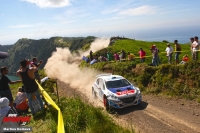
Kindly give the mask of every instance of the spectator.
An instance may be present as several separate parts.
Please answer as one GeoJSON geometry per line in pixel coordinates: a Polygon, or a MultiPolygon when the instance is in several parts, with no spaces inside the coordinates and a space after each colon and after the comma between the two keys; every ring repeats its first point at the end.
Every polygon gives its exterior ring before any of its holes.
{"type": "Polygon", "coordinates": [[[1,72],[0,87],[0,96],[2,97],[4,97],[8,98],[9,102],[10,100],[10,104],[9,104],[12,108],[13,106],[13,98],[10,88],[8,84],[14,84],[22,82],[20,81],[22,80],[12,81],[5,75],[8,74],[8,68],[4,66],[2,67],[1,68],[1,72]]]}
{"type": "Polygon", "coordinates": [[[40,96],[40,94],[37,83],[36,82],[34,76],[34,72],[37,71],[37,67],[35,66],[33,66],[29,68],[27,68],[27,60],[23,59],[25,60],[20,61],[20,65],[21,65],[20,69],[18,70],[16,74],[21,78],[25,88],[26,95],[28,99],[28,104],[30,108],[32,115],[35,115],[36,111],[35,113],[32,103],[33,97],[33,95],[35,95],[40,104],[40,109],[43,110],[44,110],[44,107],[43,102],[40,96]]]}
{"type": "Polygon", "coordinates": [[[111,61],[112,60],[112,56],[110,52],[107,52],[107,57],[108,61],[111,61]]]}
{"type": "Polygon", "coordinates": [[[28,108],[29,109],[27,97],[25,93],[24,87],[19,87],[18,90],[18,92],[14,103],[16,104],[15,107],[19,112],[24,111],[28,112],[28,108]]]}
{"type": "Polygon", "coordinates": [[[94,60],[93,59],[93,53],[91,49],[90,51],[90,61],[94,60]]]}
{"type": "Polygon", "coordinates": [[[120,59],[119,55],[116,51],[114,54],[114,57],[115,61],[119,61],[120,59]]]}
{"type": "Polygon", "coordinates": [[[146,53],[141,47],[140,50],[138,53],[140,56],[140,60],[142,63],[146,61],[145,60],[146,53]]]}
{"type": "Polygon", "coordinates": [[[0,129],[7,127],[8,128],[15,128],[20,127],[20,124],[17,122],[3,122],[3,119],[7,116],[11,114],[16,115],[14,116],[18,115],[16,110],[15,109],[10,107],[9,105],[9,101],[6,97],[2,97],[1,99],[0,97],[0,129]]]}
{"type": "Polygon", "coordinates": [[[128,61],[134,61],[135,55],[129,52],[128,53],[128,61]]]}
{"type": "Polygon", "coordinates": [[[121,51],[120,53],[119,51],[119,57],[121,62],[123,60],[122,57],[123,56],[121,51]]]}
{"type": "Polygon", "coordinates": [[[194,43],[193,41],[192,46],[193,52],[192,50],[193,54],[192,55],[194,56],[192,56],[193,60],[198,60],[198,56],[199,44],[198,38],[196,35],[194,38],[194,43]]]}
{"type": "Polygon", "coordinates": [[[159,61],[158,50],[158,49],[154,43],[153,46],[152,44],[150,51],[151,49],[152,57],[153,57],[152,60],[152,65],[154,66],[158,66],[159,61]]]}
{"type": "Polygon", "coordinates": [[[167,55],[166,55],[168,58],[168,63],[171,64],[172,62],[172,57],[173,51],[173,47],[170,46],[170,42],[169,44],[168,42],[167,47],[165,51],[167,52],[167,55]]]}
{"type": "MultiPolygon", "coordinates": [[[[4,118],[7,114],[11,107],[9,105],[9,101],[6,97],[2,97],[1,99],[0,97],[0,115],[1,113],[0,118],[0,123],[2,123],[2,122],[4,118]]],[[[2,124],[0,124],[0,125],[1,125],[2,124]]]]}
{"type": "Polygon", "coordinates": [[[122,56],[122,60],[126,60],[126,52],[123,50],[121,50],[122,56]]]}
{"type": "Polygon", "coordinates": [[[38,82],[39,83],[40,83],[40,79],[41,81],[40,76],[38,70],[38,69],[42,62],[42,60],[39,61],[39,63],[37,63],[37,58],[35,57],[33,57],[31,65],[33,65],[37,67],[37,71],[34,73],[35,77],[35,78],[38,82]]]}
{"type": "Polygon", "coordinates": [[[98,61],[95,59],[93,59],[90,63],[90,65],[92,65],[98,61]]]}
{"type": "Polygon", "coordinates": [[[189,59],[188,55],[184,55],[181,62],[180,63],[180,64],[184,64],[190,61],[190,57],[189,59]]]}
{"type": "Polygon", "coordinates": [[[175,64],[179,64],[179,54],[181,54],[181,47],[179,43],[178,44],[178,40],[174,40],[175,48],[175,64]]]}
{"type": "Polygon", "coordinates": [[[193,49],[192,45],[194,41],[194,38],[192,37],[190,38],[191,44],[191,48],[190,46],[191,52],[191,53],[193,56],[192,52],[193,54],[193,49]]]}
{"type": "Polygon", "coordinates": [[[85,56],[83,56],[82,59],[83,60],[87,63],[89,62],[89,59],[85,56]]]}
{"type": "Polygon", "coordinates": [[[106,62],[107,60],[104,56],[100,55],[99,60],[101,62],[106,62]]]}

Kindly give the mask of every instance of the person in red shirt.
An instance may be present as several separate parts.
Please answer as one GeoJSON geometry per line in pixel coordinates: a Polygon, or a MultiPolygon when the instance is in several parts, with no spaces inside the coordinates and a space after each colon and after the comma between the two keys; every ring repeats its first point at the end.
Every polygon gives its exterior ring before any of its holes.
{"type": "Polygon", "coordinates": [[[120,59],[119,55],[116,51],[113,56],[114,56],[115,61],[119,61],[120,59]]]}
{"type": "Polygon", "coordinates": [[[140,60],[141,62],[145,62],[145,59],[146,53],[141,47],[140,50],[138,53],[140,56],[140,60]]]}
{"type": "Polygon", "coordinates": [[[189,59],[188,55],[184,55],[181,62],[179,63],[181,64],[185,64],[185,63],[190,61],[190,57],[189,59]]]}

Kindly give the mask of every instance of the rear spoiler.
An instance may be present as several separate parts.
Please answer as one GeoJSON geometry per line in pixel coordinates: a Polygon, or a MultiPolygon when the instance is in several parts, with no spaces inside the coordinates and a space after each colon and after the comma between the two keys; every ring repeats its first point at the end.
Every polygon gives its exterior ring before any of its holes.
{"type": "Polygon", "coordinates": [[[113,74],[111,73],[107,73],[103,74],[100,74],[95,77],[97,78],[103,76],[108,76],[113,74]]]}

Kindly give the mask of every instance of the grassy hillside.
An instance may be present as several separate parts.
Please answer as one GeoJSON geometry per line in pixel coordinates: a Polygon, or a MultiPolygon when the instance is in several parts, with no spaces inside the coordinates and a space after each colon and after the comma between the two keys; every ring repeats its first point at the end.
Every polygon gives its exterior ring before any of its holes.
{"type": "MultiPolygon", "coordinates": [[[[150,56],[152,55],[150,49],[150,47],[154,44],[156,45],[159,50],[159,55],[162,63],[167,63],[167,60],[166,53],[164,53],[167,46],[167,43],[165,42],[150,42],[137,40],[127,39],[119,39],[121,40],[116,40],[114,44],[96,53],[99,54],[105,55],[107,51],[110,51],[112,53],[121,51],[122,49],[125,50],[126,54],[128,52],[132,53],[136,56],[139,57],[138,53],[140,48],[144,48],[142,49],[148,54],[145,56],[150,56]]],[[[180,56],[180,59],[182,59],[182,56],[185,54],[191,55],[190,50],[190,45],[188,44],[182,44],[181,47],[183,52],[182,53],[180,56]]],[[[146,60],[147,63],[151,63],[151,57],[146,58],[147,62],[146,60]]],[[[174,49],[174,43],[171,43],[171,45],[174,49]]],[[[135,61],[138,63],[139,63],[139,59],[135,61]]],[[[174,60],[174,57],[173,58],[174,60]]]]}
{"type": "MultiPolygon", "coordinates": [[[[146,63],[140,63],[139,58],[137,61],[127,62],[99,62],[92,65],[87,64],[83,60],[80,66],[83,67],[88,67],[97,69],[106,72],[112,72],[113,74],[117,74],[121,75],[125,77],[140,88],[144,93],[149,93],[167,95],[177,97],[181,97],[193,100],[200,102],[200,63],[199,61],[195,62],[190,62],[186,64],[182,65],[168,65],[167,60],[166,53],[164,53],[167,43],[159,42],[147,42],[135,40],[126,39],[124,40],[117,40],[115,44],[107,48],[97,52],[96,54],[104,54],[108,51],[114,52],[115,51],[119,51],[123,48],[126,52],[130,52],[136,54],[141,46],[147,53],[147,56],[151,54],[149,49],[152,44],[156,44],[160,51],[159,55],[162,63],[157,67],[148,66],[151,62],[151,57],[147,58],[146,63]]],[[[181,45],[183,53],[180,56],[180,60],[183,55],[188,54],[191,58],[190,45],[188,44],[181,45]]],[[[175,46],[172,44],[173,48],[175,46]]],[[[174,62],[174,56],[173,59],[174,62]]]]}

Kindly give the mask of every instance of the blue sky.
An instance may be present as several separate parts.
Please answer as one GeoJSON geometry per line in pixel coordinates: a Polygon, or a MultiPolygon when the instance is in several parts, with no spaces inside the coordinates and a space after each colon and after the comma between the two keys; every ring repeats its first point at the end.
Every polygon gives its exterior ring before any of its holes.
{"type": "MultiPolygon", "coordinates": [[[[146,33],[150,34],[149,38],[152,38],[153,33],[157,33],[157,35],[166,31],[169,29],[190,29],[190,27],[200,27],[200,19],[199,15],[200,9],[200,0],[168,0],[166,1],[162,0],[0,0],[0,44],[4,45],[9,44],[14,44],[18,39],[23,38],[36,39],[49,38],[53,36],[72,37],[76,37],[81,36],[85,37],[91,35],[100,37],[123,36],[131,38],[146,39],[142,37],[142,33],[146,33]]],[[[196,36],[194,35],[191,32],[191,36],[196,36]]],[[[148,35],[143,35],[147,38],[148,35]]]]}

